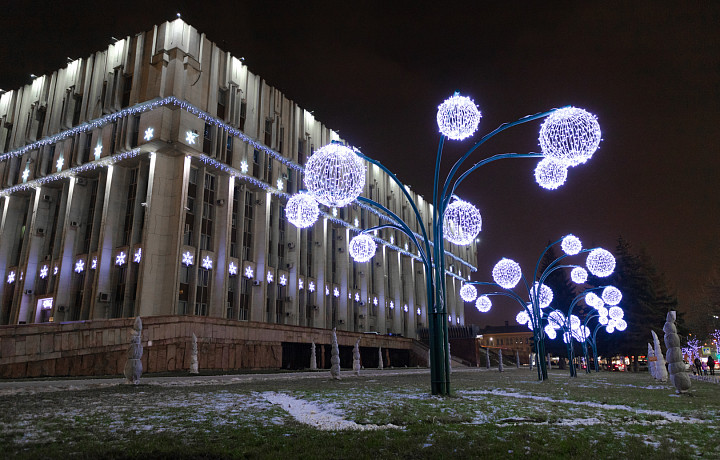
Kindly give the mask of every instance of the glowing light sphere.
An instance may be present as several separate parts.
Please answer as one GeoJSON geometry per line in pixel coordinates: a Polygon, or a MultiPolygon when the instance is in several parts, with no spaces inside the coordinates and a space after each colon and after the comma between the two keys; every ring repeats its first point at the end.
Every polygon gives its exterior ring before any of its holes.
{"type": "Polygon", "coordinates": [[[512,260],[511,259],[503,258],[494,266],[492,273],[493,279],[497,284],[506,289],[511,289],[515,287],[521,279],[522,273],[519,264],[512,260]]]}
{"type": "Polygon", "coordinates": [[[472,243],[481,230],[482,224],[481,214],[477,208],[470,203],[462,200],[456,200],[448,205],[446,209],[443,224],[443,230],[445,239],[457,245],[467,245],[472,243]]]}
{"type": "Polygon", "coordinates": [[[561,312],[557,311],[552,311],[548,316],[548,325],[555,329],[559,329],[563,327],[566,322],[566,318],[561,312]]]}
{"type": "Polygon", "coordinates": [[[479,312],[484,313],[489,312],[492,306],[492,303],[489,297],[484,295],[479,297],[478,297],[475,304],[479,312]]]}
{"type": "Polygon", "coordinates": [[[598,318],[598,322],[602,325],[607,325],[609,322],[609,318],[606,316],[602,316],[598,318]]]}
{"type": "Polygon", "coordinates": [[[365,166],[361,158],[349,148],[340,144],[328,144],[315,152],[308,160],[305,167],[304,183],[315,199],[321,203],[331,207],[342,207],[356,199],[362,191],[365,184],[365,166]]]}
{"type": "Polygon", "coordinates": [[[615,306],[614,306],[609,309],[609,317],[612,319],[618,320],[623,318],[624,317],[624,313],[621,307],[615,306]]]}
{"type": "Polygon", "coordinates": [[[551,303],[553,299],[553,292],[551,288],[544,284],[540,285],[537,281],[530,292],[530,297],[531,301],[535,300],[536,293],[537,293],[539,306],[541,308],[547,308],[551,303]]]}
{"type": "Polygon", "coordinates": [[[516,316],[516,322],[522,325],[526,324],[530,321],[530,317],[528,313],[525,311],[520,311],[516,316]]]}
{"type": "Polygon", "coordinates": [[[595,293],[591,292],[590,292],[585,295],[585,300],[586,304],[596,309],[601,307],[605,304],[604,303],[601,298],[596,295],[595,293]]]}
{"type": "Polygon", "coordinates": [[[311,226],[317,221],[319,214],[319,207],[314,197],[308,193],[303,193],[301,192],[290,197],[285,208],[285,213],[288,220],[290,222],[298,228],[306,228],[311,226]]]}
{"type": "Polygon", "coordinates": [[[539,142],[544,155],[572,166],[584,163],[589,160],[597,149],[601,140],[601,132],[599,124],[595,116],[580,108],[568,107],[556,111],[547,118],[541,127],[539,135],[539,142]]]}
{"type": "Polygon", "coordinates": [[[606,327],[606,332],[611,334],[612,333],[615,331],[615,327],[613,325],[609,324],[606,327]]]}
{"type": "Polygon", "coordinates": [[[589,271],[594,275],[600,277],[605,277],[610,275],[614,271],[616,263],[613,255],[608,251],[601,248],[592,250],[586,259],[586,265],[589,271]]]}
{"type": "Polygon", "coordinates": [[[534,172],[536,182],[542,187],[548,190],[555,190],[564,184],[567,178],[568,172],[568,168],[567,164],[551,158],[544,158],[537,165],[534,172]]]}
{"type": "Polygon", "coordinates": [[[618,319],[620,320],[616,320],[615,328],[619,331],[623,331],[626,330],[627,326],[627,322],[623,319],[618,319]]]}
{"type": "Polygon", "coordinates": [[[600,306],[602,307],[598,307],[597,310],[598,314],[602,317],[602,316],[607,317],[609,314],[609,310],[604,306],[600,306]]]}
{"type": "Polygon", "coordinates": [[[581,267],[575,267],[571,272],[571,278],[574,283],[578,284],[582,284],[586,282],[588,277],[588,275],[587,270],[581,267]]]}
{"type": "Polygon", "coordinates": [[[576,341],[581,342],[581,343],[585,341],[588,336],[589,336],[590,332],[588,328],[584,326],[571,330],[572,336],[576,341]]]}
{"type": "Polygon", "coordinates": [[[460,295],[462,299],[466,302],[472,302],[476,300],[478,296],[477,290],[474,285],[468,284],[464,284],[460,290],[460,295]]]}
{"type": "Polygon", "coordinates": [[[557,336],[557,334],[554,328],[550,325],[546,325],[544,329],[546,335],[550,340],[554,340],[557,336]]]}
{"type": "Polygon", "coordinates": [[[367,262],[374,256],[377,248],[376,244],[372,237],[366,234],[359,234],[352,239],[349,244],[349,252],[350,254],[356,262],[367,262]]]}
{"type": "Polygon", "coordinates": [[[570,255],[575,255],[579,253],[582,249],[582,244],[579,238],[571,234],[566,235],[561,242],[561,247],[565,254],[570,255]]]}
{"type": "Polygon", "coordinates": [[[618,305],[622,299],[622,295],[621,291],[617,288],[613,286],[608,286],[604,288],[602,294],[602,298],[605,303],[612,306],[618,305]]]}
{"type": "Polygon", "coordinates": [[[461,140],[473,135],[477,128],[482,115],[472,99],[455,93],[454,95],[447,99],[438,107],[437,118],[437,123],[440,131],[445,137],[455,140],[461,140]]]}

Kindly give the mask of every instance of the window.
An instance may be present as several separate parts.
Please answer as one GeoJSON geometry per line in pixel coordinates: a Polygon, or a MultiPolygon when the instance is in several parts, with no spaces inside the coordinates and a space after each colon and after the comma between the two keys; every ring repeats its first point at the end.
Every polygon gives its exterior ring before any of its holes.
{"type": "Polygon", "coordinates": [[[194,245],[194,238],[193,233],[195,222],[195,202],[197,194],[197,181],[198,169],[194,167],[191,167],[189,175],[189,180],[186,201],[186,207],[185,222],[183,238],[183,244],[188,245],[194,245]]]}
{"type": "Polygon", "coordinates": [[[256,148],[253,152],[253,168],[252,173],[255,178],[259,177],[260,168],[259,167],[259,153],[260,153],[256,148]]]}
{"type": "Polygon", "coordinates": [[[123,91],[122,96],[121,107],[125,108],[130,106],[130,98],[132,86],[133,79],[133,75],[127,75],[123,77],[123,91]]]}
{"type": "Polygon", "coordinates": [[[132,122],[131,143],[131,147],[137,147],[139,141],[140,119],[140,115],[135,115],[133,118],[132,122]]]}
{"type": "Polygon", "coordinates": [[[45,107],[38,107],[36,112],[37,130],[35,139],[41,139],[44,126],[46,111],[45,107]]]}
{"type": "Polygon", "coordinates": [[[241,286],[238,319],[246,321],[249,319],[249,312],[250,300],[251,288],[252,284],[250,279],[242,276],[241,286]]]}
{"type": "Polygon", "coordinates": [[[244,100],[242,100],[240,106],[240,110],[238,127],[240,130],[244,130],[246,118],[247,106],[247,102],[244,100]]]}
{"type": "Polygon", "coordinates": [[[131,241],[131,235],[134,217],[134,209],[137,190],[138,168],[134,168],[129,171],[130,175],[127,196],[126,210],[125,215],[123,231],[122,245],[128,245],[131,241]]]}
{"type": "Polygon", "coordinates": [[[253,193],[249,191],[245,191],[245,213],[243,225],[242,255],[243,260],[252,260],[252,245],[253,223],[254,212],[253,193]]]}
{"type": "Polygon", "coordinates": [[[207,316],[208,314],[209,293],[210,275],[210,271],[201,267],[198,270],[198,275],[196,296],[194,314],[198,316],[207,316]]]}
{"type": "Polygon", "coordinates": [[[298,142],[298,163],[302,165],[304,165],[305,161],[305,153],[304,149],[305,145],[305,141],[303,139],[299,139],[298,142]]]}
{"type": "Polygon", "coordinates": [[[212,238],[214,214],[215,202],[215,186],[216,176],[210,173],[205,173],[205,178],[203,196],[203,203],[201,223],[201,232],[200,249],[212,250],[212,238]]]}
{"type": "Polygon", "coordinates": [[[272,130],[273,122],[270,118],[265,120],[264,135],[264,142],[266,146],[270,147],[272,142],[272,130]]]}
{"type": "Polygon", "coordinates": [[[226,110],[228,90],[224,89],[220,89],[218,90],[217,113],[217,117],[223,120],[226,118],[226,110]]]}
{"type": "Polygon", "coordinates": [[[225,162],[230,165],[232,165],[233,155],[233,136],[229,134],[227,135],[226,148],[226,158],[225,162]]]}
{"type": "Polygon", "coordinates": [[[205,123],[204,131],[203,144],[203,152],[207,154],[212,154],[212,125],[209,123],[205,123]]]}
{"type": "Polygon", "coordinates": [[[279,129],[278,142],[278,151],[279,153],[283,153],[284,137],[284,127],[280,127],[279,129]]]}
{"type": "Polygon", "coordinates": [[[239,218],[239,201],[241,190],[239,186],[235,186],[233,190],[232,208],[231,215],[231,223],[230,246],[230,257],[237,257],[237,238],[239,218]]]}

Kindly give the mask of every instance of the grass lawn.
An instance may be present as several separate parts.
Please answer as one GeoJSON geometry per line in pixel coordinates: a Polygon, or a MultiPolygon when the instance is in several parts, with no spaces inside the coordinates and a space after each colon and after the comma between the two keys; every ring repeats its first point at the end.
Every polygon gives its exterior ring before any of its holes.
{"type": "Polygon", "coordinates": [[[108,384],[44,391],[39,387],[0,392],[0,458],[234,458],[507,458],[531,456],[535,458],[720,458],[720,447],[716,436],[720,423],[720,385],[694,381],[689,395],[677,396],[670,384],[657,383],[646,373],[582,373],[571,379],[565,371],[551,370],[549,381],[537,382],[535,372],[512,368],[503,373],[477,369],[457,370],[452,373],[453,397],[429,396],[429,371],[366,370],[358,377],[347,374],[340,381],[331,380],[328,371],[306,377],[276,379],[267,375],[241,379],[149,379],[137,386],[108,384]]]}

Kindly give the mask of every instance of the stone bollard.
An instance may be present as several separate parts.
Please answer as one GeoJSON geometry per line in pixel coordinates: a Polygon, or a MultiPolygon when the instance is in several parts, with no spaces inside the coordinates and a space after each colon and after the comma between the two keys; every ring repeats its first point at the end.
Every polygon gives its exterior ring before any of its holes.
{"type": "Polygon", "coordinates": [[[311,346],[310,368],[312,370],[317,370],[316,346],[314,342],[315,341],[312,341],[311,346]]]}
{"type": "Polygon", "coordinates": [[[198,361],[198,351],[197,338],[194,332],[192,336],[191,355],[191,360],[189,374],[199,374],[198,361]]]}
{"type": "Polygon", "coordinates": [[[127,352],[127,361],[124,370],[124,375],[126,378],[126,383],[138,385],[143,368],[141,360],[143,352],[143,348],[141,343],[142,327],[142,322],[140,317],[138,315],[135,320],[131,334],[130,345],[127,352]]]}
{"type": "Polygon", "coordinates": [[[333,378],[339,380],[340,378],[340,363],[339,350],[336,333],[336,329],[333,327],[332,334],[332,340],[331,363],[331,367],[330,371],[333,378]]]}
{"type": "Polygon", "coordinates": [[[359,373],[361,368],[360,357],[359,345],[360,339],[358,338],[353,349],[353,369],[355,373],[356,376],[359,376],[359,373]]]}
{"type": "Polygon", "coordinates": [[[499,372],[503,372],[504,370],[503,366],[502,349],[498,349],[499,365],[498,370],[499,368],[499,372]]]}

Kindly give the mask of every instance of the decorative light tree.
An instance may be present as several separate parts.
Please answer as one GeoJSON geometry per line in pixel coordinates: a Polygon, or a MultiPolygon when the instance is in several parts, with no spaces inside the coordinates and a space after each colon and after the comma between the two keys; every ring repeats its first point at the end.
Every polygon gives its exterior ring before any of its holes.
{"type": "MultiPolygon", "coordinates": [[[[431,366],[431,389],[433,394],[450,394],[449,345],[447,338],[448,318],[446,295],[446,275],[443,239],[463,246],[472,243],[481,229],[482,219],[476,207],[455,197],[455,190],[476,169],[493,161],[510,158],[545,158],[535,171],[536,181],[543,187],[554,190],[565,181],[568,168],[585,162],[595,153],[601,139],[600,129],[595,117],[582,109],[567,107],[524,117],[514,122],[503,124],[480,139],[453,165],[444,183],[440,183],[440,167],[445,139],[462,140],[472,136],[477,130],[481,115],[474,102],[469,98],[456,93],[439,106],[436,118],[441,135],[436,157],[433,187],[433,213],[431,223],[427,225],[405,185],[389,170],[379,162],[338,143],[326,145],[314,153],[306,162],[304,181],[309,193],[316,201],[335,210],[356,200],[361,203],[378,209],[385,214],[389,222],[362,231],[361,235],[388,227],[404,233],[417,248],[418,255],[425,266],[429,327],[431,366]],[[507,153],[490,156],[478,162],[462,173],[458,174],[462,165],[475,150],[495,135],[511,127],[547,117],[541,128],[539,140],[543,153],[507,153]],[[408,224],[386,207],[372,200],[359,196],[363,189],[365,178],[364,160],[380,168],[396,183],[411,207],[421,234],[414,233],[408,224]],[[431,241],[428,230],[435,239],[431,241]]],[[[368,236],[362,240],[353,239],[349,253],[359,261],[370,260],[376,249],[367,242],[375,239],[368,236]]],[[[287,216],[305,226],[312,225],[313,214],[310,209],[307,219],[297,219],[296,214],[287,216]]]]}

